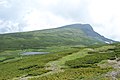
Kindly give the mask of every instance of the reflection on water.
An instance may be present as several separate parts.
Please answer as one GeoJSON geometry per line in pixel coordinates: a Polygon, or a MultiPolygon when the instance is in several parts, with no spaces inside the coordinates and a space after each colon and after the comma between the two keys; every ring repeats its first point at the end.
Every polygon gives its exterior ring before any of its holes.
{"type": "Polygon", "coordinates": [[[50,52],[25,52],[21,54],[24,55],[31,55],[42,54],[48,54],[50,52]]]}

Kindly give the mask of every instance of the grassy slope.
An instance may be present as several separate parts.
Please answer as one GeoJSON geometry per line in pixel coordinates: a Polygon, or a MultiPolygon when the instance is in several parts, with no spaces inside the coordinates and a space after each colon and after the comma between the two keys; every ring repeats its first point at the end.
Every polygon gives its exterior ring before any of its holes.
{"type": "Polygon", "coordinates": [[[88,34],[84,33],[84,31],[79,28],[69,27],[64,27],[66,28],[61,28],[53,29],[38,31],[29,32],[17,33],[6,34],[0,35],[0,45],[1,43],[0,48],[1,50],[6,49],[19,49],[34,48],[44,48],[46,47],[60,45],[58,46],[74,45],[88,45],[100,43],[104,43],[100,41],[95,38],[88,36],[88,34]]]}

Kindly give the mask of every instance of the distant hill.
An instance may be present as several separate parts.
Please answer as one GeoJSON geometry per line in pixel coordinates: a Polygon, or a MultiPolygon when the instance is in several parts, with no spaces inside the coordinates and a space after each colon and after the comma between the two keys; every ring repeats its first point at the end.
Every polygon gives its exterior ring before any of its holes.
{"type": "Polygon", "coordinates": [[[115,41],[106,38],[103,36],[102,36],[94,31],[92,27],[88,24],[71,24],[73,25],[68,25],[57,28],[51,29],[42,30],[26,32],[15,33],[5,34],[1,34],[0,37],[0,49],[17,49],[34,48],[43,48],[53,46],[58,46],[75,45],[86,45],[101,44],[108,43],[112,43],[115,41]]]}

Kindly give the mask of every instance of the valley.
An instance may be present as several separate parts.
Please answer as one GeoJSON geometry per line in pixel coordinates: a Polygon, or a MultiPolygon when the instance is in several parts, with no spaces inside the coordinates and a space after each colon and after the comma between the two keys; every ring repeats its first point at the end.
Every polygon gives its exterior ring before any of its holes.
{"type": "Polygon", "coordinates": [[[15,33],[5,34],[1,34],[0,37],[0,80],[120,80],[120,74],[119,76],[120,70],[120,43],[106,38],[103,36],[95,32],[89,24],[71,24],[73,25],[68,25],[61,27],[53,29],[44,30],[27,32],[15,33]]]}

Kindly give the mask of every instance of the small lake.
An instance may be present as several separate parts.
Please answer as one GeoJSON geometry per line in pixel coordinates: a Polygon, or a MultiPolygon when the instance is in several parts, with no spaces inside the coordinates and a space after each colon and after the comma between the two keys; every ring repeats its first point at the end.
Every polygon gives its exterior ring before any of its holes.
{"type": "Polygon", "coordinates": [[[48,54],[50,52],[25,52],[21,54],[24,55],[32,55],[43,54],[48,54]]]}

